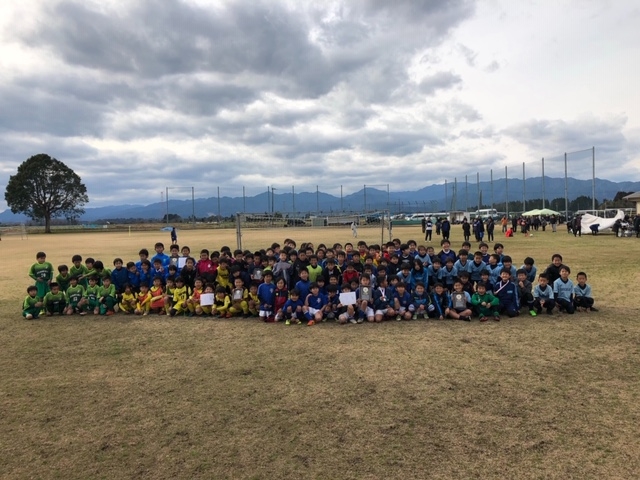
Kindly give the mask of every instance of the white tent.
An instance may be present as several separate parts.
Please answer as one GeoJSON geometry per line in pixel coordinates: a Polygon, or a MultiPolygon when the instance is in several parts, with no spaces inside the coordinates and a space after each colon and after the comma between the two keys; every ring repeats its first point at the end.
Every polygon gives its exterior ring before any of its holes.
{"type": "Polygon", "coordinates": [[[611,229],[614,224],[618,219],[623,220],[625,215],[622,210],[618,210],[617,214],[612,218],[605,218],[599,217],[586,213],[582,215],[581,222],[581,232],[584,234],[590,234],[591,232],[590,226],[598,224],[599,228],[598,231],[602,231],[607,229],[611,229]]]}

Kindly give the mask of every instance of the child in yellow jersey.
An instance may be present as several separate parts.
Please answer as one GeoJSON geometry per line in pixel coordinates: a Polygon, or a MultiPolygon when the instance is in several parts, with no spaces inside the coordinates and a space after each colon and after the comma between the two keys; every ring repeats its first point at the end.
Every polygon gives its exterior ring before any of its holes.
{"type": "MultiPolygon", "coordinates": [[[[212,314],[212,305],[205,305],[199,304],[196,308],[196,314],[201,315],[199,314],[210,315],[212,314]],[[198,310],[201,310],[201,313],[198,313],[198,310]]],[[[204,289],[203,293],[206,294],[214,294],[215,292],[215,288],[213,284],[207,284],[204,289]]]]}
{"type": "Polygon", "coordinates": [[[188,311],[187,304],[188,299],[190,295],[190,291],[189,286],[185,285],[183,277],[178,276],[175,280],[175,287],[173,291],[172,306],[168,314],[172,317],[185,312],[188,311]]]}
{"type": "Polygon", "coordinates": [[[259,310],[260,301],[257,294],[258,286],[253,284],[249,287],[249,292],[247,300],[248,308],[250,315],[254,316],[258,316],[259,310]]]}
{"type": "Polygon", "coordinates": [[[247,299],[248,299],[248,290],[244,288],[244,281],[240,278],[234,278],[234,288],[232,292],[231,299],[232,306],[229,309],[232,315],[238,315],[243,314],[246,318],[249,314],[249,311],[247,299]]]}
{"type": "MultiPolygon", "coordinates": [[[[137,315],[148,315],[150,310],[152,301],[153,295],[146,284],[140,284],[140,292],[136,296],[136,304],[134,312],[137,315]]],[[[160,292],[162,295],[162,288],[160,285],[160,292]]]]}
{"type": "Polygon", "coordinates": [[[225,288],[225,291],[230,292],[232,286],[230,278],[230,273],[228,265],[228,260],[223,258],[220,261],[217,271],[216,281],[218,286],[225,288]]]}
{"type": "Polygon", "coordinates": [[[193,291],[191,295],[187,301],[187,307],[189,311],[189,315],[192,316],[195,314],[200,316],[203,312],[200,306],[200,296],[204,291],[202,279],[196,278],[194,281],[194,287],[193,291]]]}
{"type": "MultiPolygon", "coordinates": [[[[174,279],[167,278],[166,282],[166,286],[164,295],[164,313],[169,314],[173,303],[173,295],[175,287],[174,279]]],[[[163,314],[163,312],[159,313],[163,314]]]]}
{"type": "Polygon", "coordinates": [[[121,300],[119,305],[122,312],[126,314],[134,313],[136,309],[137,300],[135,294],[133,293],[129,284],[125,284],[124,291],[122,294],[121,300]]]}
{"type": "Polygon", "coordinates": [[[216,289],[215,295],[214,304],[212,308],[212,315],[216,316],[219,318],[231,318],[231,313],[229,312],[230,302],[230,298],[226,293],[226,289],[219,285],[216,289]]]}

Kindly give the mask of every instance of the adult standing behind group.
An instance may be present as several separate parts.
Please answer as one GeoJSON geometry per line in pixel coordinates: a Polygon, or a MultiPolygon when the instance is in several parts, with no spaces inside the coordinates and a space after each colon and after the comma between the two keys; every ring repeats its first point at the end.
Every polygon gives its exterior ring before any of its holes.
{"type": "Polygon", "coordinates": [[[448,219],[446,217],[442,220],[441,224],[441,228],[443,240],[449,240],[451,225],[448,219]]]}

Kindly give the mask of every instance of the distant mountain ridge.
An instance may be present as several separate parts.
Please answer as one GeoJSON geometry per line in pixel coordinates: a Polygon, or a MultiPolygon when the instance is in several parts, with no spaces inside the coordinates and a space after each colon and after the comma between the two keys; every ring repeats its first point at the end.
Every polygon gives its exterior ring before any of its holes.
{"type": "MultiPolygon", "coordinates": [[[[476,206],[478,198],[478,184],[457,182],[457,189],[452,181],[445,184],[434,184],[415,191],[389,192],[369,187],[347,195],[342,198],[322,192],[305,192],[295,193],[295,211],[302,213],[316,213],[318,205],[321,212],[364,211],[366,194],[366,210],[389,209],[394,212],[451,210],[454,205],[456,210],[465,210],[467,206],[476,206]]],[[[238,212],[265,213],[273,210],[290,215],[293,211],[293,193],[277,193],[268,196],[266,192],[250,197],[220,197],[219,206],[217,197],[195,199],[195,216],[199,218],[217,215],[228,216],[238,212]]],[[[86,209],[81,221],[94,221],[102,219],[162,219],[166,213],[167,203],[156,202],[145,205],[116,205],[86,209]]],[[[523,183],[521,179],[509,178],[508,183],[502,178],[493,181],[493,193],[489,181],[479,183],[483,204],[500,203],[505,201],[508,186],[509,201],[523,201],[523,183]]],[[[598,201],[614,198],[618,191],[640,192],[640,182],[616,182],[596,178],[596,197],[598,201]]],[[[567,178],[567,193],[570,201],[580,196],[592,196],[592,181],[567,178]]],[[[545,199],[564,198],[565,186],[564,178],[545,177],[545,199]]],[[[186,218],[192,215],[192,200],[173,200],[169,199],[169,213],[186,218]]],[[[527,178],[525,187],[526,201],[542,197],[542,177],[527,178]]],[[[22,215],[15,215],[8,209],[0,214],[0,222],[5,223],[23,222],[29,219],[22,215]]]]}

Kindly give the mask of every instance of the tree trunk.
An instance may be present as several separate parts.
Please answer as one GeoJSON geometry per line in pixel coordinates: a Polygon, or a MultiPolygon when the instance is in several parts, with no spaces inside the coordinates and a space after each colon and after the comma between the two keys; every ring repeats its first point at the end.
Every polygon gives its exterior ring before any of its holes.
{"type": "Polygon", "coordinates": [[[45,223],[45,233],[52,233],[51,230],[51,217],[48,215],[44,217],[45,223]]]}

